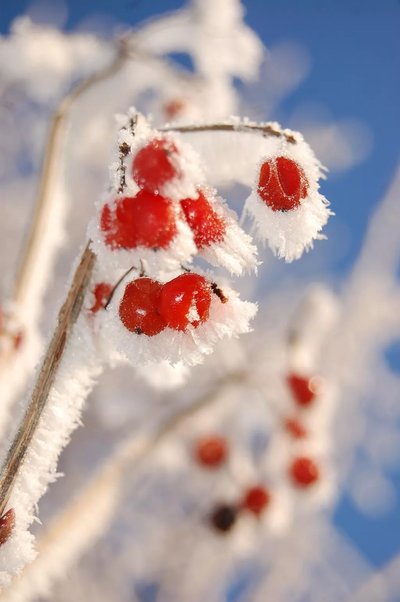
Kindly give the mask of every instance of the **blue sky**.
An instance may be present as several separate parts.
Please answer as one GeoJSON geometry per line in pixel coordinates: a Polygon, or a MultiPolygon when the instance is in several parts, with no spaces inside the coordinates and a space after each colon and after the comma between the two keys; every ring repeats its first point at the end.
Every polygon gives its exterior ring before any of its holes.
{"type": "MultiPolygon", "coordinates": [[[[372,133],[373,148],[366,160],[350,170],[334,176],[324,184],[324,193],[331,201],[339,223],[345,224],[350,236],[344,252],[332,259],[328,269],[334,277],[343,277],[349,270],[358,252],[371,213],[388,186],[399,158],[400,110],[400,2],[395,0],[243,0],[247,13],[246,20],[268,47],[289,39],[304,45],[313,59],[309,76],[296,91],[283,102],[276,116],[284,125],[297,106],[316,103],[327,107],[334,119],[354,118],[366,124],[372,133]]],[[[373,563],[381,565],[393,554],[400,551],[400,506],[391,514],[381,519],[372,520],[361,516],[346,499],[342,501],[334,520],[345,530],[373,563]]],[[[152,15],[183,6],[182,0],[70,0],[66,0],[68,18],[64,26],[72,30],[93,13],[100,13],[112,24],[123,23],[133,25],[152,15]]],[[[0,33],[6,33],[13,18],[23,13],[31,3],[26,0],[0,0],[0,33]]],[[[393,474],[400,492],[399,474],[393,474]]]]}

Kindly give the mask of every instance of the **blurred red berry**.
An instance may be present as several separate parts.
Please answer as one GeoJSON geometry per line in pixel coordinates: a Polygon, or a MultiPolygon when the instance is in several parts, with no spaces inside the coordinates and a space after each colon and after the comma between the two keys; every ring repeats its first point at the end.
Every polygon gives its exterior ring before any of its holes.
{"type": "Polygon", "coordinates": [[[197,443],[194,451],[197,462],[205,468],[213,469],[218,467],[225,462],[228,452],[227,442],[224,438],[217,436],[209,436],[200,439],[197,443]]]}
{"type": "Polygon", "coordinates": [[[209,202],[200,190],[197,200],[188,198],[181,201],[181,205],[188,223],[193,233],[196,246],[200,249],[209,245],[214,242],[219,242],[223,240],[226,228],[224,220],[214,210],[209,202]]]}
{"type": "Polygon", "coordinates": [[[186,106],[186,102],[182,99],[176,98],[177,99],[172,99],[166,103],[163,108],[166,119],[173,119],[178,116],[182,113],[186,106]]]}
{"type": "Polygon", "coordinates": [[[174,211],[172,202],[168,199],[145,190],[141,190],[135,197],[118,198],[114,205],[105,205],[101,215],[100,225],[104,235],[105,243],[112,248],[122,248],[131,249],[141,246],[155,249],[168,247],[177,231],[174,211]]]}
{"type": "Polygon", "coordinates": [[[298,439],[303,438],[307,436],[307,432],[305,428],[302,423],[298,420],[294,418],[287,418],[284,422],[284,426],[287,432],[294,438],[298,439]]]}
{"type": "Polygon", "coordinates": [[[164,138],[156,138],[138,151],[133,161],[133,178],[140,187],[155,193],[160,191],[163,185],[169,182],[179,175],[178,169],[174,163],[173,158],[178,155],[178,150],[173,142],[164,138]]]}
{"type": "Polygon", "coordinates": [[[247,490],[245,494],[241,503],[241,507],[249,511],[258,516],[261,515],[266,508],[269,504],[270,500],[270,494],[268,490],[262,486],[254,486],[247,490]]]}
{"type": "Polygon", "coordinates": [[[164,320],[160,315],[158,308],[162,286],[161,284],[149,278],[140,278],[127,284],[119,309],[119,315],[122,322],[128,330],[137,334],[143,334],[149,336],[153,336],[161,332],[167,326],[164,320]]]}
{"type": "Polygon", "coordinates": [[[297,404],[304,407],[311,405],[315,398],[315,393],[311,387],[311,379],[303,377],[297,374],[293,373],[287,377],[287,383],[289,387],[293,397],[297,404]]]}
{"type": "Polygon", "coordinates": [[[307,195],[308,189],[308,184],[305,174],[298,164],[294,161],[283,156],[266,161],[261,166],[258,185],[258,193],[262,200],[274,211],[288,211],[297,208],[300,204],[301,199],[307,195]]]}
{"type": "Polygon", "coordinates": [[[192,273],[184,273],[163,285],[161,294],[159,307],[160,313],[169,327],[178,330],[185,330],[190,324],[195,328],[208,319],[211,300],[211,290],[210,285],[206,278],[200,275],[192,273]]]}
{"type": "Polygon", "coordinates": [[[293,483],[297,486],[302,488],[306,488],[312,485],[318,481],[320,475],[318,467],[312,459],[308,457],[296,457],[293,461],[289,469],[289,474],[291,478],[293,483]]]}
{"type": "Polygon", "coordinates": [[[88,310],[93,313],[97,313],[100,309],[104,308],[110,296],[113,289],[112,285],[104,282],[101,282],[96,284],[93,290],[94,300],[93,306],[88,310]]]}

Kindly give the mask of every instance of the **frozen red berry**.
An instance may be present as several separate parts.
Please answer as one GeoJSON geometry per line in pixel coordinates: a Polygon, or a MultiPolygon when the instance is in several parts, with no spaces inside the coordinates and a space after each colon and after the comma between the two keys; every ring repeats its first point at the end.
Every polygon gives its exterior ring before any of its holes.
{"type": "Polygon", "coordinates": [[[15,513],[13,507],[6,512],[6,513],[1,516],[0,521],[0,546],[6,543],[11,535],[15,525],[15,513]]]}
{"type": "Polygon", "coordinates": [[[139,150],[134,158],[132,167],[133,177],[136,182],[140,187],[153,192],[160,192],[164,185],[180,175],[176,162],[178,151],[175,145],[172,141],[165,138],[155,138],[145,146],[139,150]]]}
{"type": "Polygon", "coordinates": [[[318,481],[320,475],[318,467],[314,460],[305,456],[295,458],[289,468],[289,474],[293,483],[300,488],[306,488],[318,481]]]}
{"type": "Polygon", "coordinates": [[[14,350],[18,350],[22,347],[25,337],[24,332],[21,330],[20,330],[15,334],[13,336],[13,344],[14,350]]]}
{"type": "Polygon", "coordinates": [[[154,194],[147,190],[142,190],[134,197],[118,198],[114,204],[104,206],[101,216],[100,224],[104,237],[105,243],[112,248],[120,248],[131,249],[141,246],[154,249],[167,248],[177,232],[174,208],[172,202],[163,196],[154,194]]]}
{"type": "Polygon", "coordinates": [[[260,485],[252,487],[246,491],[240,506],[258,516],[262,514],[270,502],[270,492],[264,487],[260,485]]]}
{"type": "Polygon", "coordinates": [[[287,433],[291,435],[293,438],[298,439],[303,438],[307,436],[307,431],[304,426],[300,421],[295,418],[287,418],[284,422],[284,426],[287,433]]]}
{"type": "Polygon", "coordinates": [[[97,313],[100,309],[104,308],[110,296],[113,289],[112,284],[101,282],[96,284],[93,290],[94,301],[93,305],[88,310],[93,313],[97,313]]]}
{"type": "Polygon", "coordinates": [[[297,208],[300,204],[301,200],[307,195],[308,189],[308,183],[304,172],[298,164],[294,161],[285,157],[282,156],[266,161],[261,166],[258,185],[258,193],[262,200],[274,211],[288,211],[297,208]]]}
{"type": "Polygon", "coordinates": [[[149,278],[140,278],[127,284],[119,309],[119,315],[122,322],[128,330],[137,334],[143,334],[149,336],[153,336],[159,333],[166,327],[166,323],[160,314],[158,309],[162,285],[159,283],[149,278]]]}
{"type": "Polygon", "coordinates": [[[316,395],[312,387],[311,383],[311,379],[292,373],[287,378],[287,383],[293,397],[297,404],[301,406],[306,407],[312,404],[314,400],[316,395]]]}
{"type": "Polygon", "coordinates": [[[159,308],[161,315],[169,327],[178,330],[184,330],[190,325],[195,328],[208,319],[211,300],[211,288],[209,283],[206,278],[198,274],[192,273],[185,273],[164,284],[161,294],[159,308]]]}
{"type": "Polygon", "coordinates": [[[220,504],[215,508],[210,517],[210,521],[214,529],[222,533],[226,533],[230,531],[234,525],[236,521],[237,517],[237,507],[227,504],[220,504]]]}
{"type": "Polygon", "coordinates": [[[205,468],[214,469],[220,467],[226,460],[228,452],[228,448],[226,440],[222,437],[218,436],[206,436],[197,441],[194,452],[195,457],[198,463],[205,468]]]}
{"type": "Polygon", "coordinates": [[[196,246],[200,249],[209,245],[215,242],[219,242],[223,240],[226,228],[223,218],[217,214],[202,192],[200,191],[197,199],[192,199],[188,198],[181,201],[181,205],[188,223],[194,235],[194,239],[196,246]]]}

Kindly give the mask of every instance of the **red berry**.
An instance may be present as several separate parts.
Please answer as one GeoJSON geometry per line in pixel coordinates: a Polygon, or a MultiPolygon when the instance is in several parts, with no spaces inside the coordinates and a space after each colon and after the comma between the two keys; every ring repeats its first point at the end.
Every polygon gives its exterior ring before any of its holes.
{"type": "Polygon", "coordinates": [[[177,231],[172,201],[168,199],[145,190],[141,190],[135,197],[127,197],[119,199],[111,206],[105,205],[102,212],[100,224],[105,236],[105,243],[112,248],[122,248],[131,249],[141,246],[154,249],[167,248],[177,231]]]}
{"type": "Polygon", "coordinates": [[[112,285],[104,282],[101,282],[96,284],[93,290],[94,300],[93,306],[88,310],[93,313],[97,313],[100,309],[104,308],[110,296],[113,289],[112,285]]]}
{"type": "Polygon", "coordinates": [[[287,378],[287,382],[296,403],[301,406],[307,406],[311,405],[315,397],[315,393],[311,387],[311,379],[305,378],[296,374],[290,374],[287,378]]]}
{"type": "Polygon", "coordinates": [[[181,201],[181,205],[188,223],[193,232],[196,246],[200,249],[214,242],[219,242],[223,240],[226,228],[224,220],[214,211],[211,205],[202,192],[200,191],[197,199],[192,199],[188,198],[181,201]]]}
{"type": "Polygon", "coordinates": [[[227,443],[224,438],[217,436],[209,436],[201,439],[197,442],[195,449],[195,455],[196,459],[203,467],[212,469],[217,468],[225,461],[228,453],[227,443]]]}
{"type": "Polygon", "coordinates": [[[167,102],[163,107],[164,113],[167,119],[172,119],[178,116],[184,109],[187,103],[183,100],[178,98],[177,99],[173,99],[167,102]]]}
{"type": "Polygon", "coordinates": [[[24,332],[20,330],[13,336],[13,346],[16,351],[20,349],[24,341],[24,332]]]}
{"type": "Polygon", "coordinates": [[[307,437],[307,432],[305,428],[301,422],[294,418],[287,418],[284,423],[285,429],[292,437],[297,439],[307,437]]]}
{"type": "Polygon", "coordinates": [[[248,490],[245,494],[243,499],[241,503],[241,507],[249,511],[258,516],[261,515],[270,502],[270,494],[267,489],[262,486],[254,486],[248,490]]]}
{"type": "Polygon", "coordinates": [[[300,200],[306,196],[308,189],[308,183],[303,171],[296,162],[285,157],[280,157],[264,162],[260,171],[258,187],[258,194],[267,205],[274,211],[286,211],[294,209],[300,205],[300,200]]]}
{"type": "Polygon", "coordinates": [[[316,482],[319,478],[319,470],[317,465],[311,458],[307,457],[296,457],[289,468],[289,473],[292,480],[295,485],[299,487],[305,488],[310,486],[316,482]]]}
{"type": "Polygon", "coordinates": [[[155,192],[160,192],[161,187],[179,175],[179,172],[173,160],[178,154],[177,148],[173,142],[164,138],[156,138],[148,143],[148,144],[138,151],[133,161],[133,178],[140,187],[155,192]]]}
{"type": "Polygon", "coordinates": [[[148,336],[154,336],[163,330],[167,325],[159,313],[158,308],[162,286],[161,284],[149,278],[140,278],[127,284],[119,309],[119,315],[122,322],[128,330],[137,334],[144,334],[148,336]]]}
{"type": "Polygon", "coordinates": [[[0,546],[7,542],[14,528],[15,524],[15,513],[13,507],[6,512],[6,513],[1,516],[0,521],[0,546]]]}
{"type": "Polygon", "coordinates": [[[178,330],[185,330],[190,324],[195,328],[208,319],[211,300],[211,292],[210,285],[204,276],[192,273],[184,273],[163,285],[161,294],[159,307],[160,313],[169,327],[178,330]]]}

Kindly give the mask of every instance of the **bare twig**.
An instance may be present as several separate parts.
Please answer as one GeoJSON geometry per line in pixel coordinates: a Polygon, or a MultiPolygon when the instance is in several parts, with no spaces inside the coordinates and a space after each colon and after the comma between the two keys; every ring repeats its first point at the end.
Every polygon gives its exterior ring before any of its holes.
{"type": "Polygon", "coordinates": [[[61,149],[65,138],[65,127],[69,112],[75,101],[94,85],[106,79],[120,70],[124,64],[128,55],[125,50],[125,44],[121,43],[118,47],[118,51],[113,61],[102,70],[81,82],[63,99],[52,118],[42,166],[40,181],[34,207],[32,222],[25,245],[20,255],[20,259],[14,286],[13,301],[19,304],[28,292],[30,278],[34,277],[36,256],[42,243],[43,233],[48,226],[47,219],[48,211],[52,201],[52,189],[54,180],[56,176],[57,167],[61,149]]]}
{"type": "Polygon", "coordinates": [[[219,132],[234,132],[245,133],[252,132],[265,137],[279,137],[283,138],[289,143],[294,144],[298,141],[294,135],[285,130],[281,130],[273,123],[259,123],[253,122],[242,121],[235,123],[217,123],[196,125],[180,126],[166,126],[160,129],[161,131],[168,132],[173,131],[183,133],[219,132]]]}
{"type": "Polygon", "coordinates": [[[2,470],[0,481],[0,515],[4,512],[17,475],[35,431],[44,408],[52,385],[54,380],[73,326],[76,321],[82,306],[84,294],[93,268],[95,257],[88,243],[82,255],[78,266],[76,270],[66,299],[59,313],[57,326],[42,364],[37,381],[24,417],[10,449],[2,470]]]}

